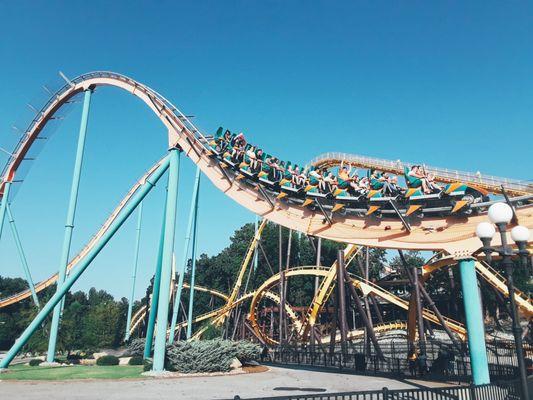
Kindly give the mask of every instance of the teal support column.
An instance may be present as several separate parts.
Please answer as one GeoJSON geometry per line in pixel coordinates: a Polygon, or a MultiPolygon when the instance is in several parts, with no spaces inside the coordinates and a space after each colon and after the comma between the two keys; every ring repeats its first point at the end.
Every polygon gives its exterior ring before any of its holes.
{"type": "Polygon", "coordinates": [[[165,232],[166,206],[166,201],[165,199],[164,213],[160,236],[156,268],[152,290],[152,295],[150,303],[149,317],[146,334],[144,353],[143,357],[146,359],[151,357],[152,345],[158,306],[160,282],[163,256],[163,248],[165,232]]]}
{"type": "Polygon", "coordinates": [[[132,285],[130,297],[128,305],[127,318],[126,326],[125,331],[125,341],[129,340],[130,334],[130,330],[131,320],[132,314],[133,304],[135,297],[136,278],[138,266],[139,253],[141,233],[143,203],[140,203],[138,210],[138,217],[137,222],[135,243],[134,256],[133,268],[132,277],[132,285]]]}
{"type": "Polygon", "coordinates": [[[198,215],[199,193],[197,194],[196,201],[194,211],[193,230],[193,234],[191,250],[191,268],[190,289],[188,311],[187,335],[187,339],[190,339],[192,335],[193,315],[194,303],[195,281],[196,259],[197,244],[198,230],[198,215]]]}
{"type": "Polygon", "coordinates": [[[22,245],[15,223],[11,210],[9,203],[6,207],[8,218],[10,225],[12,233],[18,252],[22,267],[24,271],[28,285],[32,295],[33,300],[36,306],[40,309],[40,305],[31,275],[28,265],[26,256],[24,251],[22,245]]]}
{"type": "Polygon", "coordinates": [[[0,362],[0,368],[7,368],[16,355],[28,341],[32,335],[41,325],[52,310],[59,304],[61,300],[87,268],[127,219],[134,211],[137,206],[145,197],[155,185],[160,178],[166,171],[169,165],[169,159],[167,156],[156,169],[146,180],[120,212],[102,236],[88,252],[85,257],[78,262],[77,266],[66,279],[49,301],[45,304],[41,310],[34,319],[17,340],[5,356],[0,362]]]}
{"type": "Polygon", "coordinates": [[[193,233],[193,226],[199,187],[201,172],[197,166],[194,184],[187,230],[185,240],[183,258],[182,262],[179,267],[178,276],[178,284],[174,300],[172,318],[170,328],[170,332],[168,340],[169,344],[173,343],[175,335],[175,328],[177,323],[177,319],[179,311],[179,306],[182,292],[188,257],[191,238],[193,233]]]}
{"type": "Polygon", "coordinates": [[[178,149],[170,149],[169,181],[167,195],[167,201],[165,223],[165,229],[160,287],[157,311],[157,326],[154,344],[153,371],[158,372],[164,370],[165,347],[167,340],[167,331],[172,269],[177,208],[178,196],[179,166],[180,156],[178,149]]]}
{"type": "Polygon", "coordinates": [[[468,343],[470,355],[473,383],[479,385],[490,383],[487,355],[485,340],[485,332],[483,320],[482,310],[477,278],[475,270],[475,261],[472,259],[459,260],[459,265],[463,295],[464,308],[465,312],[468,343]]]}
{"type": "MultiPolygon", "coordinates": [[[[84,98],[80,128],[77,147],[69,204],[67,214],[62,252],[58,274],[57,291],[65,280],[66,272],[70,254],[70,249],[76,209],[83,159],[90,106],[92,90],[86,90],[84,94],[84,98]]],[[[51,324],[48,349],[47,354],[47,362],[52,363],[54,360],[62,306],[58,305],[54,310],[51,324]]]]}
{"type": "Polygon", "coordinates": [[[6,180],[4,188],[4,192],[2,196],[2,200],[0,204],[0,238],[1,238],[7,207],[9,199],[9,195],[10,189],[12,182],[6,180]]]}
{"type": "MultiPolygon", "coordinates": [[[[254,273],[257,269],[258,265],[258,246],[256,246],[254,250],[253,267],[253,269],[254,273]]],[[[254,230],[254,235],[257,235],[258,225],[258,217],[259,216],[255,215],[254,230]]]]}

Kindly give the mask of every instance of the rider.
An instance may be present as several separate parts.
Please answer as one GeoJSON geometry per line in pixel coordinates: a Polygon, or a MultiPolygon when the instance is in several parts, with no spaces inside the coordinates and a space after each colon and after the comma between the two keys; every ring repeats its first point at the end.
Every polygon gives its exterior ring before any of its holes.
{"type": "Polygon", "coordinates": [[[330,171],[326,171],[325,175],[324,180],[328,187],[330,193],[334,193],[334,192],[338,187],[338,183],[337,179],[334,174],[330,171]]]}
{"type": "Polygon", "coordinates": [[[246,145],[246,141],[244,137],[244,134],[242,132],[237,135],[231,139],[230,145],[231,145],[233,149],[232,152],[231,157],[234,163],[241,162],[242,162],[246,145]]]}
{"type": "Polygon", "coordinates": [[[256,169],[258,165],[258,162],[256,154],[255,147],[254,146],[250,146],[246,152],[246,155],[249,161],[249,166],[251,171],[254,172],[256,169]]]}
{"type": "Polygon", "coordinates": [[[408,176],[419,179],[422,187],[423,192],[426,194],[430,194],[431,192],[430,188],[428,187],[428,183],[426,179],[426,177],[422,170],[420,165],[413,165],[408,173],[408,176]]]}
{"type": "Polygon", "coordinates": [[[344,161],[342,161],[338,173],[338,187],[342,189],[347,189],[351,186],[353,189],[353,184],[356,179],[357,175],[357,171],[356,171],[352,174],[351,175],[352,169],[352,165],[348,163],[349,167],[344,164],[344,161]]]}
{"type": "Polygon", "coordinates": [[[255,153],[256,157],[255,167],[251,167],[253,173],[257,173],[263,168],[264,160],[263,162],[264,153],[262,149],[257,149],[255,153]]]}

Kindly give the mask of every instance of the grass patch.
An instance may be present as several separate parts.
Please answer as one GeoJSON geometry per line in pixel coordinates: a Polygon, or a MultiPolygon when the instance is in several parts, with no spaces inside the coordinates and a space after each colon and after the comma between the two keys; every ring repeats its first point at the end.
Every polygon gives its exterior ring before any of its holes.
{"type": "Polygon", "coordinates": [[[7,373],[0,374],[0,380],[58,380],[81,379],[110,379],[137,378],[141,377],[143,366],[85,366],[81,365],[52,367],[42,367],[38,366],[32,367],[25,365],[14,365],[8,369],[7,373]]]}

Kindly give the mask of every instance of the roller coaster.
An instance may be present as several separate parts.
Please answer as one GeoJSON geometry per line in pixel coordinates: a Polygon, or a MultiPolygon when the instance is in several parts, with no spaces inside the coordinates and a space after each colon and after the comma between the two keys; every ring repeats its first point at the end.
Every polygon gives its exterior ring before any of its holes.
{"type": "MultiPolygon", "coordinates": [[[[469,332],[473,326],[479,329],[479,319],[467,316],[467,326],[441,315],[422,285],[435,271],[462,263],[463,290],[472,290],[477,274],[503,296],[508,296],[505,278],[478,257],[479,241],[475,235],[475,227],[485,218],[489,205],[504,201],[512,207],[515,221],[531,230],[533,226],[533,188],[531,184],[509,179],[424,166],[425,176],[430,176],[434,186],[426,191],[427,182],[411,172],[419,166],[411,163],[383,160],[341,153],[327,153],[312,160],[301,170],[266,153],[257,153],[257,146],[235,140],[237,136],[220,128],[212,135],[203,134],[185,114],[159,93],[145,85],[121,74],[99,71],[69,79],[56,91],[50,91],[50,98],[37,112],[9,157],[0,177],[0,235],[6,215],[11,218],[10,204],[13,200],[13,186],[21,185],[20,168],[33,160],[27,156],[41,138],[47,124],[57,118],[59,112],[84,94],[84,107],[68,216],[73,222],[81,162],[91,94],[100,87],[109,86],[129,92],[148,106],[162,123],[167,132],[168,152],[137,181],[99,229],[76,256],[69,255],[73,224],[67,223],[63,259],[58,273],[34,285],[26,268],[29,289],[0,300],[0,309],[33,296],[38,306],[37,294],[57,282],[57,292],[40,310],[37,316],[1,362],[0,367],[6,367],[52,311],[58,327],[62,298],[167,171],[169,178],[156,278],[151,303],[143,305],[132,317],[127,332],[134,333],[142,323],[148,326],[147,343],[155,337],[153,371],[162,370],[166,342],[174,340],[176,330],[197,328],[189,340],[200,339],[209,325],[221,326],[241,309],[245,303],[250,305],[242,324],[253,338],[267,345],[277,345],[283,341],[332,343],[343,339],[334,326],[325,332],[317,329],[317,321],[336,290],[346,281],[355,302],[379,299],[407,312],[407,322],[382,322],[376,325],[363,317],[365,327],[343,333],[350,339],[404,329],[411,341],[423,333],[416,328],[417,320],[424,319],[442,327],[453,341],[476,340],[469,332]],[[210,182],[227,196],[262,219],[261,225],[257,228],[229,294],[183,282],[186,266],[180,266],[178,283],[174,283],[172,271],[179,160],[180,153],[190,159],[210,182]],[[297,266],[275,273],[254,290],[243,289],[243,282],[267,221],[312,237],[327,239],[347,244],[341,258],[331,266],[297,266]],[[420,284],[429,308],[417,308],[421,301],[412,292],[409,299],[402,298],[348,268],[363,247],[394,249],[430,250],[440,252],[423,267],[420,284]],[[224,305],[207,313],[183,320],[153,334],[155,319],[167,327],[172,298],[179,300],[182,289],[207,293],[220,299],[224,305]],[[320,280],[310,305],[296,307],[287,302],[283,287],[288,279],[305,276],[320,280]],[[285,317],[287,333],[283,339],[281,318],[277,336],[260,320],[266,301],[273,303],[281,317],[285,317]],[[346,165],[366,170],[366,186],[354,187],[340,178],[326,179],[339,173],[346,165]],[[392,175],[404,176],[406,186],[402,187],[388,177],[392,175]]],[[[517,292],[514,297],[524,318],[533,317],[533,304],[527,294],[517,292]]]]}

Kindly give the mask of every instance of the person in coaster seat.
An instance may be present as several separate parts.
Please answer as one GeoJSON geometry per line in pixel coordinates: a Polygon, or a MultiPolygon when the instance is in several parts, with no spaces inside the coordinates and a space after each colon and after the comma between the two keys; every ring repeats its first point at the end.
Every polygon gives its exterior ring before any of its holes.
{"type": "Polygon", "coordinates": [[[275,183],[279,182],[280,178],[278,160],[276,157],[272,156],[271,157],[267,157],[265,164],[266,166],[264,170],[268,173],[268,180],[275,183]]]}
{"type": "Polygon", "coordinates": [[[379,190],[383,188],[384,187],[384,183],[386,179],[379,171],[375,170],[371,170],[370,173],[370,185],[373,190],[379,190]]]}
{"type": "Polygon", "coordinates": [[[443,190],[443,188],[434,181],[434,175],[431,173],[427,173],[426,176],[426,178],[428,186],[429,189],[434,192],[439,192],[443,190]]]}
{"type": "Polygon", "coordinates": [[[341,166],[339,170],[337,179],[338,181],[338,187],[341,189],[345,189],[352,193],[352,194],[356,194],[360,189],[358,185],[359,178],[357,174],[357,169],[352,174],[352,166],[350,163],[348,167],[344,164],[344,161],[341,161],[341,166]]]}
{"type": "Polygon", "coordinates": [[[406,178],[409,187],[417,188],[422,186],[423,194],[431,194],[432,190],[428,184],[427,177],[423,171],[421,165],[413,165],[407,173],[406,178]]]}
{"type": "Polygon", "coordinates": [[[261,149],[257,149],[255,153],[256,159],[255,158],[255,163],[252,167],[251,163],[250,167],[253,173],[259,173],[263,168],[264,160],[265,156],[263,150],[261,149]]]}
{"type": "Polygon", "coordinates": [[[405,192],[405,189],[401,187],[398,183],[398,177],[395,175],[390,177],[389,184],[390,187],[393,195],[402,194],[405,192]]]}
{"type": "Polygon", "coordinates": [[[369,192],[370,188],[370,181],[368,177],[364,177],[360,179],[358,183],[359,191],[362,195],[366,195],[369,192]]]}
{"type": "Polygon", "coordinates": [[[314,169],[309,172],[309,184],[317,187],[320,193],[326,193],[327,191],[327,187],[326,182],[324,178],[325,172],[323,169],[319,168],[315,169],[314,169]]]}
{"type": "Polygon", "coordinates": [[[223,135],[216,138],[215,141],[215,149],[218,153],[223,154],[228,150],[232,137],[232,133],[228,130],[226,130],[223,135]]]}
{"type": "Polygon", "coordinates": [[[253,172],[255,171],[258,165],[258,160],[256,155],[256,151],[255,147],[251,145],[246,151],[245,154],[245,160],[249,165],[250,171],[253,172]]]}
{"type": "Polygon", "coordinates": [[[293,186],[298,188],[303,186],[305,183],[306,178],[304,174],[301,172],[300,168],[296,163],[293,168],[291,173],[292,175],[291,181],[293,185],[293,186]]]}
{"type": "Polygon", "coordinates": [[[327,171],[325,175],[324,180],[327,186],[327,191],[329,191],[329,194],[333,194],[338,187],[338,182],[336,176],[331,171],[327,171]]]}
{"type": "Polygon", "coordinates": [[[395,196],[400,193],[399,192],[399,187],[397,184],[397,177],[393,176],[386,172],[382,175],[383,190],[382,191],[385,196],[395,196]]]}
{"type": "Polygon", "coordinates": [[[244,154],[246,145],[246,141],[244,137],[244,134],[242,132],[232,138],[230,144],[232,148],[232,152],[231,156],[232,160],[234,163],[238,163],[242,162],[244,158],[244,154]]]}

